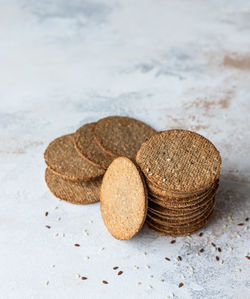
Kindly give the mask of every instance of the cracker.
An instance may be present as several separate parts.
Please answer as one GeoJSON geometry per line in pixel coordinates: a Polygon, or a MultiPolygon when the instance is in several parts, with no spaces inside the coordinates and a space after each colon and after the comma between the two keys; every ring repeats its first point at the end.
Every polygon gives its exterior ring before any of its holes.
{"type": "Polygon", "coordinates": [[[94,179],[100,177],[104,174],[105,170],[102,168],[97,167],[91,164],[87,161],[82,158],[77,152],[74,145],[73,138],[73,134],[68,134],[70,135],[65,135],[56,139],[49,144],[44,154],[44,156],[46,163],[50,169],[63,178],[72,180],[77,181],[86,181],[94,179]]]}
{"type": "Polygon", "coordinates": [[[185,130],[176,129],[157,133],[144,142],[137,154],[136,160],[147,179],[157,185],[159,188],[173,192],[179,192],[188,193],[206,189],[219,178],[221,167],[221,157],[219,152],[211,142],[197,133],[185,130]]]}
{"type": "Polygon", "coordinates": [[[172,226],[179,226],[177,227],[195,225],[206,218],[213,210],[214,208],[214,200],[207,206],[202,211],[202,212],[194,217],[190,218],[182,219],[175,219],[175,220],[160,216],[157,215],[148,211],[147,217],[152,220],[161,225],[172,226]]]}
{"type": "Polygon", "coordinates": [[[148,214],[159,217],[162,219],[165,219],[171,222],[187,221],[192,219],[196,219],[202,215],[203,215],[205,211],[211,207],[213,204],[214,206],[214,201],[209,203],[201,209],[182,215],[174,215],[170,212],[171,213],[165,213],[160,210],[152,208],[149,205],[148,210],[148,214]]]}
{"type": "Polygon", "coordinates": [[[64,179],[56,174],[47,167],[45,174],[45,180],[48,187],[53,194],[57,197],[68,202],[75,204],[90,204],[99,201],[99,197],[101,182],[101,178],[91,181],[87,182],[83,181],[73,181],[64,179]]]}
{"type": "Polygon", "coordinates": [[[102,217],[105,225],[113,237],[120,240],[127,240],[131,238],[140,230],[144,223],[147,211],[147,191],[143,177],[136,165],[132,161],[125,157],[119,157],[112,162],[104,175],[100,193],[100,205],[102,217]]]}
{"type": "Polygon", "coordinates": [[[77,150],[81,156],[92,164],[96,166],[101,167],[105,169],[110,165],[114,158],[114,157],[108,154],[101,149],[96,142],[94,138],[94,134],[93,131],[96,124],[97,123],[89,123],[81,127],[75,132],[74,137],[74,142],[77,150]]]}
{"type": "Polygon", "coordinates": [[[163,197],[156,194],[149,190],[149,195],[152,196],[152,197],[165,202],[169,202],[170,203],[183,205],[195,202],[199,202],[198,201],[203,199],[208,196],[215,190],[217,190],[218,186],[219,186],[217,181],[215,184],[213,184],[211,188],[206,191],[206,192],[199,195],[185,197],[181,198],[171,197],[163,197]]]}
{"type": "Polygon", "coordinates": [[[145,140],[156,132],[156,131],[144,123],[140,121],[128,117],[116,116],[109,116],[98,121],[94,129],[94,135],[97,143],[104,151],[113,156],[123,156],[127,157],[131,159],[135,159],[136,154],[139,149],[141,145],[145,140]]]}

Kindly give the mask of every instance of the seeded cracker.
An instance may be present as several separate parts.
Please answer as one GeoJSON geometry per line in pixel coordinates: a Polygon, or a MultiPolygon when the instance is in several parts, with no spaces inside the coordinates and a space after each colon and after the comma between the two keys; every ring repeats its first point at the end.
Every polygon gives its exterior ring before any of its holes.
{"type": "Polygon", "coordinates": [[[64,179],[57,175],[47,168],[45,174],[45,180],[50,191],[57,197],[68,202],[75,204],[88,204],[93,203],[99,201],[99,195],[101,183],[101,179],[100,178],[96,180],[87,182],[83,181],[72,181],[64,179]]]}
{"type": "Polygon", "coordinates": [[[113,161],[105,173],[101,187],[100,198],[100,204],[101,212],[104,223],[111,235],[120,240],[126,240],[132,238],[141,228],[146,218],[147,206],[147,190],[142,176],[138,169],[132,161],[125,157],[119,157],[113,161]]]}
{"type": "Polygon", "coordinates": [[[221,167],[221,158],[220,154],[213,144],[210,141],[198,134],[187,130],[168,130],[156,134],[143,143],[137,154],[136,160],[147,179],[154,184],[160,187],[159,188],[173,192],[179,192],[188,193],[206,189],[219,178],[221,167]],[[166,181],[162,182],[165,177],[166,181]],[[150,168],[150,172],[146,171],[150,168]]]}
{"type": "Polygon", "coordinates": [[[127,117],[115,116],[111,116],[102,119],[98,121],[94,129],[94,135],[97,143],[104,151],[113,156],[123,156],[127,157],[131,159],[135,159],[136,154],[140,147],[143,142],[149,137],[153,135],[156,131],[144,123],[140,121],[127,117]]]}
{"type": "Polygon", "coordinates": [[[73,138],[73,134],[68,134],[70,135],[65,135],[56,139],[50,143],[45,152],[44,156],[47,166],[58,175],[66,179],[77,181],[87,181],[102,176],[106,170],[95,166],[91,164],[85,160],[79,155],[74,146],[73,138]]]}
{"type": "Polygon", "coordinates": [[[96,142],[94,138],[94,133],[93,131],[96,124],[97,123],[90,123],[81,127],[75,132],[74,136],[74,140],[77,151],[79,152],[82,157],[94,165],[106,169],[110,164],[113,161],[114,157],[108,154],[101,149],[96,142]]]}

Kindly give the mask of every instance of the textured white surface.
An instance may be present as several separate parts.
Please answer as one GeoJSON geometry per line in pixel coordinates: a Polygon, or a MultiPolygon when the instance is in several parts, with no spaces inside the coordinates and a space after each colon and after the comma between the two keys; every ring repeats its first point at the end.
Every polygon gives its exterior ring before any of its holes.
{"type": "Polygon", "coordinates": [[[0,226],[0,298],[8,299],[53,298],[166,298],[173,292],[176,298],[250,298],[250,261],[244,257],[250,250],[248,223],[244,219],[250,215],[250,163],[249,159],[250,143],[250,1],[200,1],[196,0],[168,1],[159,0],[117,1],[112,0],[90,1],[66,1],[5,0],[0,2],[0,226]],[[170,244],[171,238],[157,235],[145,227],[140,234],[130,241],[117,241],[110,236],[104,226],[100,215],[99,204],[88,206],[74,206],[57,200],[48,190],[44,181],[44,169],[43,152],[49,141],[56,137],[73,131],[83,124],[111,114],[127,115],[145,121],[158,130],[180,127],[193,129],[212,140],[221,152],[223,160],[223,169],[216,209],[201,237],[196,233],[190,238],[177,238],[175,244],[170,244]],[[112,266],[118,266],[124,273],[118,277],[112,266]],[[222,248],[222,253],[213,251],[212,242],[222,248]],[[75,277],[78,273],[89,278],[84,281],[75,277]],[[215,258],[217,254],[224,263],[220,264],[215,258]],[[204,253],[196,255],[201,247],[205,249],[204,253]],[[101,280],[106,280],[110,283],[104,286],[101,280]],[[183,288],[177,288],[180,282],[184,283],[183,288]],[[89,236],[84,234],[83,229],[88,230],[89,236]],[[80,243],[80,247],[74,247],[73,243],[80,243]],[[44,225],[50,225],[52,229],[46,229],[44,225]],[[168,257],[172,260],[168,263],[164,257],[168,257]],[[182,261],[175,260],[180,254],[182,261]]]}

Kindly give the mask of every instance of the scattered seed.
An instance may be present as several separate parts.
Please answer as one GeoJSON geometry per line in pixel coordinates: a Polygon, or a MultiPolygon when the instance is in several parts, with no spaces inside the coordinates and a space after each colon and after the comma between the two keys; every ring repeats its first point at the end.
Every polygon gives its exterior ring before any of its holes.
{"type": "Polygon", "coordinates": [[[234,249],[231,247],[229,247],[229,251],[232,251],[234,249]]]}
{"type": "Polygon", "coordinates": [[[61,219],[61,217],[59,217],[58,216],[57,221],[60,221],[61,219]]]}
{"type": "Polygon", "coordinates": [[[212,241],[211,245],[214,247],[216,247],[216,246],[212,241]]]}
{"type": "Polygon", "coordinates": [[[144,251],[143,254],[145,257],[147,254],[147,252],[144,251]]]}
{"type": "Polygon", "coordinates": [[[187,235],[188,240],[189,239],[192,239],[190,235],[187,235]]]}
{"type": "Polygon", "coordinates": [[[219,247],[216,249],[220,252],[222,252],[221,248],[219,247]]]}
{"type": "Polygon", "coordinates": [[[245,224],[243,223],[238,223],[238,226],[243,226],[245,224]]]}
{"type": "Polygon", "coordinates": [[[192,268],[190,265],[190,272],[189,270],[190,274],[191,274],[195,273],[194,272],[193,266],[192,268]]]}
{"type": "Polygon", "coordinates": [[[48,216],[49,213],[46,211],[45,214],[45,216],[48,216]]]}
{"type": "Polygon", "coordinates": [[[152,176],[154,174],[150,173],[149,172],[149,176],[152,176]]]}
{"type": "Polygon", "coordinates": [[[182,273],[181,278],[185,279],[185,277],[182,273]]]}
{"type": "Polygon", "coordinates": [[[232,217],[230,216],[227,217],[228,222],[232,222],[232,217]]]}
{"type": "Polygon", "coordinates": [[[98,250],[101,251],[102,251],[106,248],[103,247],[98,250]]]}
{"type": "Polygon", "coordinates": [[[241,269],[239,268],[236,269],[237,272],[241,272],[241,269]]]}
{"type": "Polygon", "coordinates": [[[56,206],[55,205],[54,210],[57,210],[58,208],[58,206],[56,206]]]}
{"type": "Polygon", "coordinates": [[[216,255],[216,260],[219,261],[221,259],[217,256],[216,255]]]}
{"type": "Polygon", "coordinates": [[[186,242],[186,244],[185,242],[186,246],[188,246],[189,248],[190,244],[191,243],[186,242]]]}
{"type": "Polygon", "coordinates": [[[163,278],[162,280],[161,278],[160,282],[164,282],[163,278]]]}
{"type": "Polygon", "coordinates": [[[101,282],[104,284],[108,284],[108,282],[104,280],[101,282]]]}
{"type": "Polygon", "coordinates": [[[203,247],[201,250],[200,248],[200,253],[203,253],[204,251],[203,247]]]}
{"type": "Polygon", "coordinates": [[[85,256],[84,259],[87,260],[89,259],[89,256],[85,256]]]}
{"type": "Polygon", "coordinates": [[[75,274],[76,278],[80,278],[81,277],[80,274],[76,274],[76,276],[75,274]]]}
{"type": "Polygon", "coordinates": [[[73,245],[76,247],[80,247],[80,244],[76,243],[73,245]]]}
{"type": "Polygon", "coordinates": [[[167,257],[165,257],[165,260],[170,261],[172,261],[167,257]]]}
{"type": "Polygon", "coordinates": [[[44,226],[49,229],[52,228],[48,225],[44,226]]]}
{"type": "Polygon", "coordinates": [[[161,181],[166,182],[166,178],[162,178],[164,179],[161,181]]]}
{"type": "Polygon", "coordinates": [[[116,270],[120,267],[116,266],[112,268],[114,269],[112,270],[116,270]]]}
{"type": "Polygon", "coordinates": [[[139,267],[135,265],[134,264],[134,269],[139,269],[139,267]]]}
{"type": "Polygon", "coordinates": [[[181,284],[180,282],[178,286],[180,289],[183,285],[182,281],[181,284]]]}
{"type": "Polygon", "coordinates": [[[245,226],[244,231],[247,231],[248,230],[248,226],[245,226]]]}
{"type": "Polygon", "coordinates": [[[150,266],[148,265],[144,266],[148,269],[150,269],[150,266]]]}
{"type": "Polygon", "coordinates": [[[120,271],[116,274],[119,275],[120,275],[124,272],[122,271],[120,271]]]}
{"type": "Polygon", "coordinates": [[[248,222],[249,221],[249,217],[245,218],[245,221],[248,222]]]}
{"type": "Polygon", "coordinates": [[[137,282],[137,286],[140,286],[141,284],[141,282],[137,282]]]}
{"type": "Polygon", "coordinates": [[[146,168],[146,172],[149,172],[151,170],[148,168],[146,168]]]}
{"type": "Polygon", "coordinates": [[[167,161],[170,162],[171,160],[171,158],[167,158],[167,161]]]}
{"type": "Polygon", "coordinates": [[[173,240],[169,243],[173,244],[177,241],[175,240],[173,240]]]}
{"type": "Polygon", "coordinates": [[[153,275],[149,275],[149,278],[153,278],[153,275]]]}
{"type": "Polygon", "coordinates": [[[46,281],[45,283],[46,287],[49,283],[49,281],[46,281]]]}
{"type": "Polygon", "coordinates": [[[58,237],[58,235],[60,234],[56,233],[54,234],[54,238],[58,237]]]}
{"type": "Polygon", "coordinates": [[[250,260],[250,256],[244,256],[249,260],[250,260]]]}
{"type": "Polygon", "coordinates": [[[55,268],[55,265],[51,265],[51,268],[55,268]]]}
{"type": "Polygon", "coordinates": [[[93,223],[93,220],[90,220],[89,223],[93,223]]]}
{"type": "Polygon", "coordinates": [[[178,256],[177,259],[178,261],[182,261],[182,257],[180,256],[178,256]]]}
{"type": "Polygon", "coordinates": [[[65,237],[65,234],[63,233],[62,232],[61,237],[65,237]]]}
{"type": "Polygon", "coordinates": [[[203,236],[203,232],[201,232],[200,234],[199,232],[199,237],[202,237],[203,236]]]}
{"type": "Polygon", "coordinates": [[[153,288],[152,285],[149,285],[148,288],[152,289],[153,288]]]}
{"type": "Polygon", "coordinates": [[[82,280],[87,280],[87,277],[83,277],[85,276],[81,277],[82,280]]]}

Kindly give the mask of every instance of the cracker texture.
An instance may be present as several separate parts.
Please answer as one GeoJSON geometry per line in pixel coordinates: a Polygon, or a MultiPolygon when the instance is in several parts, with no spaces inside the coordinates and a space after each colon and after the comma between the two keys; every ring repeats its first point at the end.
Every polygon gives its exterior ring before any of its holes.
{"type": "Polygon", "coordinates": [[[132,161],[125,157],[120,157],[115,159],[108,168],[103,178],[100,195],[100,205],[102,217],[105,225],[113,237],[120,240],[127,240],[133,237],[140,230],[144,223],[147,211],[147,190],[142,176],[138,168],[132,161]]]}

